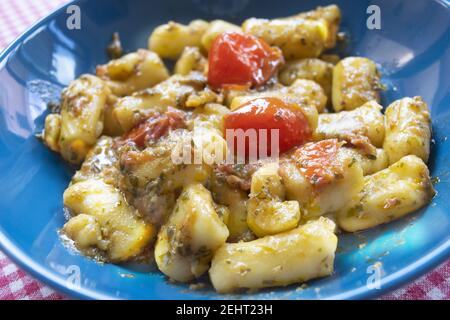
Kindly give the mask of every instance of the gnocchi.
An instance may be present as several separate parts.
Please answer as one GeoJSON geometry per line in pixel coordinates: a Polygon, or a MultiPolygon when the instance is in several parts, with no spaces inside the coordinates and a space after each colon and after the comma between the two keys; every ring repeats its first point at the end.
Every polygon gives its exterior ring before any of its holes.
{"type": "Polygon", "coordinates": [[[174,211],[171,215],[167,224],[163,225],[158,235],[158,239],[155,248],[155,260],[160,270],[174,280],[184,282],[188,281],[201,275],[208,270],[210,261],[215,251],[224,244],[229,234],[227,227],[220,218],[216,211],[210,192],[200,184],[191,184],[186,187],[180,195],[177,201],[174,211]]]}
{"type": "Polygon", "coordinates": [[[431,129],[431,122],[428,107],[421,97],[415,97],[411,98],[403,98],[392,103],[386,110],[386,136],[384,140],[383,147],[387,154],[391,164],[396,162],[404,156],[409,155],[416,155],[426,162],[428,161],[430,151],[431,129]]]}
{"type": "Polygon", "coordinates": [[[59,144],[59,139],[61,128],[61,115],[59,114],[51,114],[46,117],[45,121],[45,125],[43,135],[43,140],[48,147],[52,150],[58,153],[60,149],[59,144]]]}
{"type": "Polygon", "coordinates": [[[385,118],[381,111],[382,107],[375,101],[371,101],[366,103],[362,106],[351,111],[344,111],[337,113],[328,113],[320,114],[318,118],[318,126],[315,133],[317,140],[336,138],[343,140],[370,153],[372,149],[371,145],[382,148],[385,135],[385,118]]]}
{"type": "Polygon", "coordinates": [[[336,112],[343,110],[352,110],[363,105],[366,102],[374,100],[379,102],[379,92],[381,88],[379,72],[375,63],[367,58],[357,57],[347,57],[342,60],[334,67],[332,85],[332,101],[333,107],[336,112]]]}
{"type": "Polygon", "coordinates": [[[330,275],[333,269],[332,267],[338,239],[334,233],[335,225],[331,220],[322,217],[317,220],[313,221],[287,232],[261,238],[252,241],[230,244],[225,244],[219,248],[213,258],[209,273],[214,288],[221,293],[226,293],[242,289],[250,289],[289,285],[293,283],[302,282],[315,278],[330,275]]]}
{"type": "MultiPolygon", "coordinates": [[[[298,79],[305,79],[314,81],[321,86],[327,97],[331,97],[331,93],[333,69],[333,64],[316,58],[306,58],[308,59],[303,59],[288,61],[282,70],[281,69],[279,75],[281,83],[287,86],[291,85],[298,79]]],[[[323,112],[323,106],[319,111],[323,112]]]]}
{"type": "Polygon", "coordinates": [[[419,157],[412,155],[404,157],[389,167],[366,177],[365,176],[364,186],[358,197],[355,198],[347,207],[342,209],[338,215],[338,223],[340,227],[347,231],[353,232],[369,228],[398,218],[410,212],[418,209],[431,200],[435,194],[429,175],[428,169],[425,163],[419,157]]]}
{"type": "Polygon", "coordinates": [[[280,233],[284,231],[288,231],[296,227],[300,220],[300,209],[298,201],[284,201],[285,195],[285,190],[278,172],[278,165],[275,163],[270,163],[262,167],[255,172],[252,177],[250,198],[248,202],[247,213],[247,222],[250,228],[258,237],[262,237],[268,235],[280,233]]]}
{"type": "Polygon", "coordinates": [[[106,81],[112,92],[114,94],[118,96],[124,96],[129,95],[136,91],[151,87],[165,80],[170,76],[167,69],[158,55],[147,50],[140,49],[136,52],[128,54],[118,59],[111,61],[104,65],[98,66],[96,70],[96,75],[100,78],[106,81]]]}
{"type": "Polygon", "coordinates": [[[206,51],[209,51],[211,47],[213,42],[217,37],[219,35],[225,32],[242,32],[242,29],[238,26],[228,22],[221,20],[215,20],[213,21],[212,21],[207,29],[203,35],[201,39],[201,43],[203,47],[206,51]]]}
{"type": "Polygon", "coordinates": [[[337,32],[340,22],[340,9],[336,6],[329,6],[305,13],[286,18],[268,20],[252,18],[245,21],[242,26],[243,31],[257,36],[263,39],[270,45],[278,46],[282,50],[284,55],[289,59],[294,58],[298,59],[303,58],[314,58],[319,56],[324,50],[335,46],[337,32]]]}
{"type": "Polygon", "coordinates": [[[128,204],[118,189],[104,182],[100,179],[89,179],[71,185],[64,193],[64,205],[74,213],[75,217],[71,218],[63,228],[67,235],[76,241],[75,243],[83,247],[90,246],[94,246],[104,252],[109,260],[118,262],[128,260],[140,254],[149,243],[156,233],[153,225],[145,222],[139,216],[136,210],[128,204]],[[78,215],[83,213],[87,213],[80,217],[78,215]]]}
{"type": "Polygon", "coordinates": [[[386,152],[381,148],[376,148],[374,154],[368,154],[361,150],[351,147],[344,147],[343,151],[348,153],[352,160],[352,161],[356,162],[360,165],[364,175],[369,175],[375,173],[388,167],[389,165],[389,160],[386,152]]]}
{"type": "Polygon", "coordinates": [[[117,102],[113,111],[113,115],[117,120],[122,130],[126,132],[143,119],[147,117],[149,113],[157,111],[162,112],[166,110],[169,106],[182,108],[185,107],[190,107],[194,108],[200,106],[213,102],[220,102],[220,97],[211,90],[206,87],[206,80],[204,76],[194,71],[186,76],[178,75],[173,76],[165,81],[147,90],[135,92],[133,95],[124,97],[117,102]]]}
{"type": "Polygon", "coordinates": [[[186,47],[183,51],[182,55],[180,57],[177,61],[174,68],[174,74],[187,75],[193,71],[197,71],[203,73],[206,71],[207,61],[200,51],[199,47],[186,47]]]}
{"type": "Polygon", "coordinates": [[[280,47],[284,55],[289,59],[312,58],[317,57],[325,50],[328,34],[326,21],[320,20],[308,20],[300,18],[287,20],[277,19],[272,20],[251,18],[245,21],[242,27],[243,31],[261,38],[270,45],[280,47]]]}
{"type": "Polygon", "coordinates": [[[316,143],[310,143],[303,146],[294,151],[286,160],[281,162],[280,167],[280,172],[286,192],[286,198],[290,200],[295,200],[299,202],[303,218],[307,220],[319,216],[337,211],[344,207],[346,203],[358,194],[364,184],[363,172],[359,163],[350,155],[345,150],[334,138],[316,143]],[[318,167],[315,156],[320,155],[320,167],[318,167]]]}
{"type": "Polygon", "coordinates": [[[209,23],[203,20],[194,20],[188,25],[180,24],[172,21],[167,24],[162,25],[156,28],[155,29],[150,36],[148,42],[148,49],[158,54],[161,58],[176,59],[181,55],[185,47],[200,47],[203,36],[209,27],[209,23]]]}
{"type": "MultiPolygon", "coordinates": [[[[77,164],[81,163],[89,150],[93,146],[103,130],[104,110],[108,95],[110,91],[105,82],[94,76],[88,75],[84,75],[78,79],[74,81],[62,92],[60,129],[58,145],[61,154],[65,160],[77,164]]],[[[55,124],[49,121],[49,125],[55,124]]]]}

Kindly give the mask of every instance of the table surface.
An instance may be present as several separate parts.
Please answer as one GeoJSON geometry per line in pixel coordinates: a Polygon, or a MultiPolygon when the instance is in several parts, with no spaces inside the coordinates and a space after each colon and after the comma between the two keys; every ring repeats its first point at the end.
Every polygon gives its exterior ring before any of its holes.
{"type": "MultiPolygon", "coordinates": [[[[65,2],[67,0],[1,0],[0,5],[0,52],[20,34],[40,18],[46,15],[51,11],[65,2]]],[[[57,292],[33,278],[19,268],[13,263],[0,251],[0,299],[32,299],[37,300],[41,299],[56,300],[67,299],[65,296],[57,292]]],[[[432,271],[413,282],[399,289],[381,297],[381,299],[450,299],[450,259],[432,271]]]]}

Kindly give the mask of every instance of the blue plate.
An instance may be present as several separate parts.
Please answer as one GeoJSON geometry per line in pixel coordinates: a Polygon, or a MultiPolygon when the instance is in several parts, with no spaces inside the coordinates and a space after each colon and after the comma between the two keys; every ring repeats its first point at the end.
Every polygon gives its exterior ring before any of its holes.
{"type": "Polygon", "coordinates": [[[267,0],[164,0],[143,1],[102,0],[92,1],[81,0],[70,3],[81,7],[81,30],[68,30],[66,6],[49,15],[31,28],[0,55],[0,248],[29,273],[57,289],[74,297],[90,298],[161,299],[262,298],[291,299],[332,298],[336,299],[373,297],[406,283],[449,257],[450,249],[450,143],[447,139],[450,133],[450,6],[448,1],[404,0],[375,1],[381,10],[381,30],[368,30],[366,9],[372,1],[334,1],[341,7],[343,14],[342,30],[347,31],[351,40],[343,50],[348,54],[366,56],[376,61],[383,71],[383,81],[389,87],[382,97],[384,106],[399,97],[421,95],[430,106],[433,120],[434,142],[430,164],[432,175],[441,181],[435,185],[439,195],[427,207],[396,222],[358,234],[341,236],[333,276],[310,282],[305,289],[294,286],[240,295],[218,295],[210,287],[192,292],[186,285],[170,284],[161,273],[136,266],[103,265],[67,250],[59,240],[57,231],[63,225],[62,194],[74,171],[61,158],[44,147],[34,136],[42,129],[48,101],[57,101],[61,89],[80,74],[94,71],[96,65],[108,61],[104,51],[114,31],[120,31],[125,49],[129,51],[146,46],[148,36],[154,27],[169,20],[185,22],[198,18],[211,19],[221,18],[239,23],[248,17],[276,17],[290,15],[331,1],[315,1],[267,0]],[[381,278],[380,282],[373,281],[378,274],[381,278]]]}

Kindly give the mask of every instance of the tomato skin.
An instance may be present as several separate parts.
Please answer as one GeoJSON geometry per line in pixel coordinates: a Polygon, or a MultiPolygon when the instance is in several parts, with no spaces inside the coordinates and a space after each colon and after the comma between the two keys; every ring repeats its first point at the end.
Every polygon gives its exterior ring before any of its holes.
{"type": "Polygon", "coordinates": [[[209,53],[208,82],[213,89],[219,89],[225,87],[235,85],[250,86],[260,86],[267,82],[284,62],[283,57],[279,49],[271,47],[262,40],[254,36],[235,32],[227,32],[217,36],[213,43],[209,53]]]}
{"type": "Polygon", "coordinates": [[[341,145],[337,139],[329,139],[316,142],[308,143],[295,149],[292,154],[292,158],[299,167],[301,171],[307,178],[313,186],[320,190],[331,183],[338,175],[342,174],[341,169],[342,169],[336,162],[337,152],[341,145]]]}
{"type": "MultiPolygon", "coordinates": [[[[225,117],[225,137],[227,134],[227,129],[241,129],[245,131],[249,129],[253,129],[257,130],[258,144],[259,147],[259,129],[267,129],[267,147],[268,155],[275,156],[271,154],[271,140],[270,129],[279,129],[279,152],[282,153],[298,145],[303,144],[311,139],[312,131],[306,118],[302,112],[293,108],[278,98],[271,97],[269,98],[256,98],[246,103],[225,117]]],[[[246,154],[248,154],[249,145],[246,141],[246,154]]],[[[226,137],[229,142],[231,137],[226,137]]]]}
{"type": "Polygon", "coordinates": [[[127,143],[131,143],[140,148],[145,147],[146,143],[150,141],[154,141],[165,135],[170,131],[184,127],[184,112],[172,108],[170,106],[165,114],[156,113],[151,116],[136,126],[123,136],[121,140],[127,143]]]}

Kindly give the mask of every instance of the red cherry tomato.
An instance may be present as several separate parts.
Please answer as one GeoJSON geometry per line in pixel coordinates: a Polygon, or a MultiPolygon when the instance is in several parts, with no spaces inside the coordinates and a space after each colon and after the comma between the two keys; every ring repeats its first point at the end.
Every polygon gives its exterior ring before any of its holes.
{"type": "Polygon", "coordinates": [[[231,32],[218,35],[213,43],[209,53],[208,83],[212,88],[217,89],[233,85],[256,86],[264,85],[274,74],[284,61],[280,50],[276,48],[272,48],[262,40],[254,36],[240,33],[231,32]]]}
{"type": "MultiPolygon", "coordinates": [[[[225,117],[225,134],[228,142],[232,141],[233,137],[226,136],[232,134],[234,135],[237,129],[242,129],[245,133],[249,129],[255,129],[258,141],[246,141],[245,151],[248,156],[249,143],[255,143],[259,147],[260,135],[259,129],[267,129],[267,155],[272,156],[277,156],[271,154],[271,129],[278,129],[279,136],[278,146],[280,154],[295,146],[303,144],[311,139],[311,135],[312,131],[304,114],[299,110],[295,109],[278,98],[271,97],[269,98],[256,98],[246,103],[225,117]],[[226,129],[232,129],[231,131],[226,129]]],[[[234,138],[235,147],[240,139],[234,138]]]]}
{"type": "Polygon", "coordinates": [[[292,158],[300,168],[301,171],[314,186],[319,189],[324,187],[327,185],[342,173],[341,168],[336,161],[337,153],[340,145],[337,139],[329,139],[313,143],[308,143],[296,149],[292,154],[292,158]]]}

